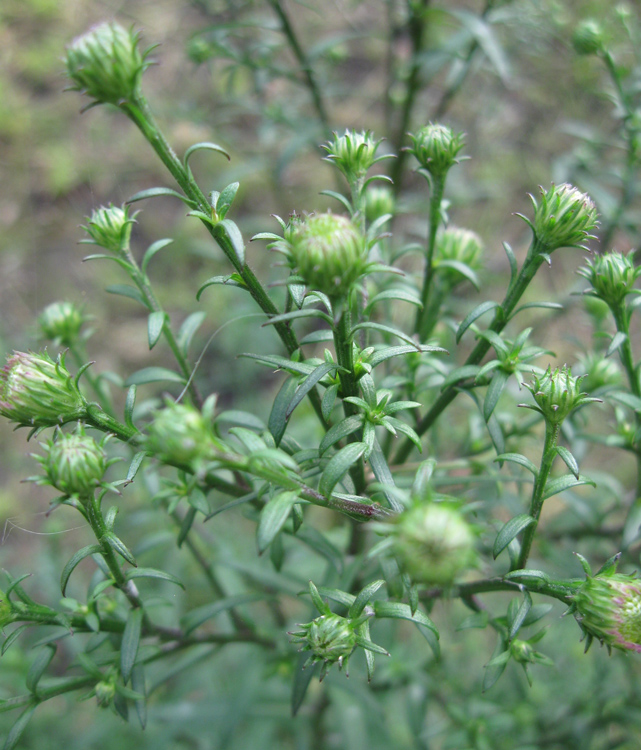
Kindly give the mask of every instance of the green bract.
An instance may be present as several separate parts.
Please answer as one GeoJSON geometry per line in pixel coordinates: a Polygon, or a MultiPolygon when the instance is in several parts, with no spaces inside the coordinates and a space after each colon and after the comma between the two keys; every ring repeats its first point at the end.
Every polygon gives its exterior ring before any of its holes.
{"type": "Polygon", "coordinates": [[[601,400],[596,398],[591,398],[582,390],[580,385],[581,377],[573,377],[570,368],[565,365],[561,368],[557,368],[553,371],[549,367],[543,376],[535,375],[534,380],[525,386],[530,390],[537,405],[528,407],[540,412],[549,424],[560,425],[570,413],[581,405],[601,400]]]}
{"type": "Polygon", "coordinates": [[[434,585],[450,586],[459,575],[472,567],[476,561],[474,531],[454,504],[445,502],[416,503],[402,514],[393,530],[393,549],[402,570],[408,573],[413,582],[434,585]]]}
{"type": "Polygon", "coordinates": [[[364,178],[372,165],[384,157],[376,157],[376,152],[381,140],[375,141],[370,131],[359,132],[348,130],[342,135],[334,134],[334,139],[321,146],[327,153],[326,159],[334,163],[350,182],[356,180],[364,178]]]}
{"type": "Polygon", "coordinates": [[[107,207],[103,206],[93,211],[92,215],[88,219],[88,224],[84,227],[90,238],[90,242],[114,253],[118,253],[128,246],[132,228],[135,218],[129,216],[129,206],[118,207],[111,204],[107,207]]]}
{"type": "Polygon", "coordinates": [[[93,496],[94,491],[101,482],[109,463],[103,447],[105,440],[98,443],[91,437],[86,435],[80,424],[75,433],[64,433],[60,431],[44,445],[45,456],[37,458],[46,474],[46,480],[40,483],[47,483],[66,495],[78,496],[82,498],[93,496]]]}
{"type": "Polygon", "coordinates": [[[464,145],[464,133],[454,133],[448,126],[431,123],[424,127],[415,135],[409,134],[414,146],[408,150],[415,156],[422,168],[428,171],[432,176],[441,178],[445,176],[451,167],[458,162],[457,156],[464,145]]]}
{"type": "Polygon", "coordinates": [[[623,650],[630,650],[641,654],[641,582],[633,575],[613,573],[609,575],[590,576],[573,597],[573,608],[575,616],[584,632],[591,638],[595,638],[605,645],[623,650]]]}
{"type": "Polygon", "coordinates": [[[142,74],[149,64],[146,60],[149,51],[141,53],[138,48],[138,34],[132,30],[127,30],[117,23],[112,22],[101,24],[74,40],[68,48],[65,60],[68,76],[74,84],[71,88],[86,94],[94,99],[96,104],[109,103],[116,105],[134,100],[139,90],[142,74]]]}
{"type": "Polygon", "coordinates": [[[6,365],[0,373],[0,414],[10,420],[23,426],[40,427],[54,426],[81,419],[86,415],[87,404],[79,389],[75,380],[66,368],[63,354],[55,361],[45,352],[35,353],[14,352],[8,359],[6,365]]]}
{"type": "Polygon", "coordinates": [[[43,337],[54,341],[66,347],[73,346],[78,340],[85,318],[80,308],[70,301],[60,301],[48,305],[39,316],[38,320],[43,337]]]}
{"type": "Polygon", "coordinates": [[[570,184],[565,183],[558,186],[554,185],[546,191],[542,187],[540,203],[530,196],[535,209],[534,222],[522,216],[532,229],[542,252],[550,253],[561,247],[576,247],[585,248],[584,242],[595,237],[591,234],[598,225],[596,207],[588,195],[581,192],[570,184]]]}
{"type": "Polygon", "coordinates": [[[634,263],[634,250],[626,255],[618,252],[611,252],[596,256],[592,259],[587,259],[587,265],[579,269],[578,273],[587,279],[593,288],[589,292],[603,301],[610,307],[616,308],[624,301],[625,297],[633,291],[636,280],[641,273],[641,267],[636,267],[634,263]]]}
{"type": "Polygon", "coordinates": [[[304,281],[311,289],[325,293],[332,298],[345,296],[364,272],[366,265],[366,251],[364,238],[348,217],[325,213],[310,216],[296,226],[291,236],[290,253],[293,264],[304,281]]]}

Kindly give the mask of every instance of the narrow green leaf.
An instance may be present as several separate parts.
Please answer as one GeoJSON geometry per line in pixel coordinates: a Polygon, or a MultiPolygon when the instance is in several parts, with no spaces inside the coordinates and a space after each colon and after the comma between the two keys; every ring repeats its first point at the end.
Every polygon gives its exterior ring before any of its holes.
{"type": "Polygon", "coordinates": [[[515,453],[503,453],[494,458],[494,462],[501,462],[506,461],[520,465],[528,470],[536,477],[538,476],[538,469],[532,461],[523,455],[515,453]]]}
{"type": "Polygon", "coordinates": [[[191,314],[184,320],[179,330],[177,337],[178,345],[183,355],[187,357],[189,353],[190,346],[194,336],[206,317],[206,313],[199,311],[191,314]]]}
{"type": "Polygon", "coordinates": [[[395,300],[404,301],[420,308],[423,306],[420,299],[416,295],[401,289],[388,289],[376,294],[370,301],[363,312],[367,316],[373,307],[380,302],[390,300],[395,300]]]}
{"type": "Polygon", "coordinates": [[[230,208],[236,196],[239,186],[239,182],[234,182],[224,188],[220,193],[215,204],[215,209],[220,219],[224,219],[230,208]]]}
{"type": "Polygon", "coordinates": [[[447,353],[447,350],[436,346],[416,345],[406,346],[393,346],[377,348],[374,354],[368,360],[372,368],[374,368],[383,362],[394,357],[417,352],[425,353],[430,352],[447,353]]]}
{"type": "Polygon", "coordinates": [[[483,405],[483,416],[486,422],[488,422],[493,413],[497,403],[507,384],[509,374],[501,369],[496,369],[486,393],[483,405]]]}
{"type": "Polygon", "coordinates": [[[518,267],[516,259],[513,251],[511,247],[507,242],[503,242],[503,246],[510,266],[510,282],[509,286],[511,287],[515,280],[517,276],[518,272],[518,267]]]}
{"type": "Polygon", "coordinates": [[[351,607],[356,598],[355,596],[339,589],[324,587],[318,587],[318,591],[319,595],[348,607],[351,607]]]}
{"type": "Polygon", "coordinates": [[[522,514],[513,518],[504,525],[497,535],[493,549],[493,554],[494,560],[507,547],[514,538],[526,528],[536,520],[527,514],[522,514]]]}
{"type": "Polygon", "coordinates": [[[569,450],[563,446],[557,446],[556,451],[572,473],[577,480],[579,477],[579,467],[577,462],[575,458],[569,450]]]}
{"type": "Polygon", "coordinates": [[[285,418],[288,420],[296,407],[316,385],[319,381],[329,373],[338,370],[345,370],[336,364],[325,362],[317,367],[302,381],[293,395],[286,409],[285,418]]]}
{"type": "Polygon", "coordinates": [[[126,479],[126,483],[130,483],[134,480],[137,473],[143,461],[148,454],[144,451],[138,451],[133,457],[130,465],[128,471],[126,479]]]}
{"type": "Polygon", "coordinates": [[[320,318],[332,325],[333,323],[332,318],[321,310],[313,308],[305,308],[300,310],[295,310],[287,313],[276,315],[271,318],[266,322],[262,324],[263,326],[274,325],[279,323],[288,322],[299,319],[308,318],[320,318]]]}
{"type": "Polygon", "coordinates": [[[530,594],[526,589],[523,593],[523,601],[514,614],[514,616],[508,618],[509,633],[508,636],[510,641],[515,638],[520,629],[532,606],[532,599],[530,594]]]}
{"type": "Polygon", "coordinates": [[[476,378],[480,369],[478,365],[466,365],[454,369],[446,378],[442,385],[443,389],[456,384],[463,380],[476,378]]]}
{"type": "Polygon", "coordinates": [[[321,409],[323,416],[326,421],[329,421],[337,396],[339,388],[339,384],[335,384],[326,389],[321,402],[321,409]]]}
{"type": "Polygon", "coordinates": [[[319,483],[319,492],[325,496],[330,497],[333,490],[336,485],[343,477],[354,463],[360,459],[366,449],[366,444],[358,442],[349,444],[337,452],[328,463],[324,470],[319,483]]]}
{"type": "Polygon", "coordinates": [[[364,587],[356,597],[348,612],[348,618],[357,618],[362,614],[365,607],[375,593],[385,584],[385,580],[377,580],[364,587]]]}
{"type": "Polygon", "coordinates": [[[564,306],[559,303],[541,301],[543,302],[533,302],[524,304],[515,309],[510,317],[510,321],[518,314],[523,311],[529,309],[546,309],[563,310],[564,306]]]}
{"type": "Polygon", "coordinates": [[[9,731],[3,746],[3,750],[13,750],[17,745],[35,710],[39,703],[33,703],[26,708],[20,715],[9,731]]]}
{"type": "Polygon", "coordinates": [[[327,329],[321,329],[316,331],[313,331],[299,340],[300,345],[321,343],[333,341],[333,334],[331,330],[327,329]]]}
{"type": "Polygon", "coordinates": [[[287,491],[278,494],[265,505],[261,512],[259,523],[257,529],[257,543],[259,555],[263,553],[271,543],[275,536],[280,531],[290,514],[292,507],[298,500],[298,496],[296,492],[287,491]]]}
{"type": "Polygon", "coordinates": [[[127,204],[131,204],[143,200],[155,197],[164,196],[176,197],[188,206],[195,209],[196,203],[192,200],[172,189],[164,187],[157,187],[144,190],[137,193],[126,201],[127,204]]]}
{"type": "Polygon", "coordinates": [[[125,284],[115,284],[106,287],[105,292],[112,294],[127,297],[139,302],[144,307],[149,308],[149,307],[140,290],[135,287],[125,284]]]}
{"type": "Polygon", "coordinates": [[[500,307],[498,303],[493,301],[487,301],[480,304],[469,313],[461,323],[458,328],[456,334],[456,343],[458,344],[464,334],[473,323],[485,314],[490,311],[500,307]]]}
{"type": "Polygon", "coordinates": [[[126,580],[145,578],[155,579],[167,581],[173,583],[183,589],[185,588],[181,581],[173,575],[164,571],[152,568],[134,568],[127,571],[126,576],[126,580]]]}
{"type": "Polygon", "coordinates": [[[103,535],[102,539],[119,555],[133,566],[137,566],[135,559],[132,554],[121,540],[112,532],[108,532],[103,535]]]}
{"type": "Polygon", "coordinates": [[[124,412],[125,422],[127,426],[133,429],[136,429],[133,421],[133,413],[136,401],[136,393],[137,389],[135,385],[131,385],[128,390],[125,405],[124,412]]]}
{"type": "Polygon", "coordinates": [[[221,423],[234,425],[261,432],[265,430],[266,426],[262,419],[252,413],[241,410],[237,410],[233,409],[224,411],[219,414],[216,419],[217,424],[221,423]]]}
{"type": "MultiPolygon", "coordinates": [[[[393,336],[409,344],[413,344],[414,342],[411,336],[396,328],[373,322],[363,322],[353,327],[350,333],[353,337],[354,333],[359,330],[375,330],[385,334],[393,336]]],[[[418,344],[414,346],[414,351],[420,351],[418,344]]]]}
{"type": "Polygon", "coordinates": [[[537,622],[547,615],[553,608],[553,605],[549,603],[539,603],[532,606],[523,621],[522,627],[527,627],[537,622]]]}
{"type": "Polygon", "coordinates": [[[350,215],[353,211],[352,207],[349,201],[346,197],[339,193],[331,190],[324,190],[319,193],[323,195],[334,198],[343,205],[350,215]]]}
{"type": "Polygon", "coordinates": [[[565,475],[551,480],[547,483],[542,497],[544,500],[548,498],[572,488],[584,485],[589,485],[596,487],[595,481],[583,476],[575,477],[571,475],[565,475]]]}
{"type": "Polygon", "coordinates": [[[196,517],[197,511],[196,509],[190,506],[185,515],[178,534],[177,543],[178,549],[182,546],[190,531],[196,517]]]}
{"type": "Polygon", "coordinates": [[[361,427],[363,422],[363,415],[354,415],[342,420],[334,425],[330,429],[326,434],[320,444],[318,449],[321,456],[334,444],[348,435],[351,434],[361,427]]]}
{"type": "Polygon", "coordinates": [[[396,512],[402,512],[403,506],[398,500],[396,496],[391,490],[396,485],[378,440],[375,439],[369,458],[370,465],[378,482],[382,485],[382,489],[389,504],[390,508],[396,512]]]}
{"type": "Polygon", "coordinates": [[[313,370],[315,365],[304,362],[296,362],[277,355],[261,355],[250,353],[242,353],[237,356],[240,358],[250,358],[264,365],[278,370],[283,370],[295,374],[309,375],[313,370]]]}
{"type": "Polygon", "coordinates": [[[125,386],[140,385],[156,382],[160,382],[164,381],[184,384],[185,380],[183,376],[169,369],[161,367],[148,367],[137,371],[130,376],[125,382],[125,386]]]}
{"type": "Polygon", "coordinates": [[[232,159],[229,154],[223,147],[211,142],[201,142],[194,144],[187,149],[184,155],[183,160],[185,167],[187,167],[189,160],[194,153],[201,150],[209,150],[221,154],[226,157],[228,161],[232,159]]]}
{"type": "Polygon", "coordinates": [[[148,317],[148,339],[149,349],[152,350],[162,335],[163,329],[167,316],[164,311],[153,311],[148,317]]]}
{"type": "Polygon", "coordinates": [[[605,397],[608,400],[617,402],[637,412],[641,412],[641,399],[633,394],[623,391],[613,391],[608,393],[605,397]]]}
{"type": "Polygon", "coordinates": [[[610,356],[621,347],[628,337],[624,332],[618,331],[613,337],[611,342],[606,352],[605,356],[606,358],[610,356]]]}
{"type": "Polygon", "coordinates": [[[225,218],[214,226],[214,235],[217,239],[222,235],[226,241],[230,244],[234,252],[239,265],[243,266],[245,262],[245,248],[241,232],[236,223],[225,218]]]}
{"type": "Polygon", "coordinates": [[[55,656],[56,650],[55,644],[48,644],[38,650],[36,657],[29,669],[25,681],[27,689],[32,693],[36,693],[38,683],[49,665],[55,656]]]}
{"type": "Polygon", "coordinates": [[[506,645],[502,637],[499,637],[497,645],[493,653],[493,657],[486,666],[482,686],[483,693],[488,690],[496,683],[503,673],[506,667],[510,657],[510,652],[506,650],[506,645]]]}
{"type": "Polygon", "coordinates": [[[292,684],[291,707],[292,716],[295,717],[303,702],[308,688],[312,680],[318,673],[320,669],[320,663],[316,663],[313,667],[305,668],[307,661],[308,655],[304,653],[299,656],[297,665],[295,670],[292,684]]]}
{"type": "Polygon", "coordinates": [[[147,715],[146,684],[143,664],[136,664],[131,672],[132,689],[136,692],[144,697],[135,701],[136,710],[141,727],[144,731],[147,721],[147,715]]]}
{"type": "Polygon", "coordinates": [[[284,382],[274,400],[272,406],[268,422],[268,427],[269,431],[273,437],[276,445],[278,447],[285,433],[288,424],[287,415],[287,409],[298,386],[298,379],[295,377],[288,377],[284,382]]]}
{"type": "Polygon", "coordinates": [[[143,610],[140,608],[135,608],[130,610],[122,637],[120,655],[120,669],[123,680],[126,685],[129,680],[136,660],[139,647],[143,617],[143,610]]]}
{"type": "Polygon", "coordinates": [[[407,604],[396,602],[375,601],[373,605],[375,612],[377,618],[382,618],[403,619],[423,626],[429,629],[439,639],[439,634],[436,627],[429,617],[420,610],[416,609],[413,613],[411,607],[407,604]]]}
{"type": "Polygon", "coordinates": [[[10,633],[5,640],[0,651],[0,655],[4,655],[13,644],[26,629],[33,626],[32,624],[23,624],[18,627],[10,633]]]}
{"type": "Polygon", "coordinates": [[[144,275],[145,274],[149,263],[156,253],[170,244],[175,240],[168,238],[158,240],[150,245],[145,252],[141,264],[141,269],[144,275]]]}
{"type": "Polygon", "coordinates": [[[94,544],[85,547],[76,552],[64,567],[61,576],[61,583],[60,583],[62,595],[65,596],[67,584],[72,573],[75,568],[82,560],[91,555],[101,553],[100,545],[94,544]]]}
{"type": "Polygon", "coordinates": [[[196,294],[196,299],[200,300],[202,293],[209,287],[215,285],[221,285],[235,287],[246,288],[245,284],[236,279],[237,273],[224,276],[214,276],[207,280],[198,290],[196,294]]]}

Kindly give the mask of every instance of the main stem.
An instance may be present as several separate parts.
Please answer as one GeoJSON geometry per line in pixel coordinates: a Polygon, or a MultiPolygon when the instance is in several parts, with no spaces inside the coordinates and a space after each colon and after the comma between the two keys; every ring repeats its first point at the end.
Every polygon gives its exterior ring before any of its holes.
{"type": "MultiPolygon", "coordinates": [[[[512,313],[518,302],[532,280],[543,261],[542,253],[546,253],[546,248],[535,239],[529,249],[527,257],[517,278],[509,287],[502,304],[496,311],[489,330],[499,334],[507,324],[512,313]]],[[[417,424],[416,431],[418,435],[424,434],[433,424],[446,407],[455,399],[459,392],[459,383],[455,383],[444,389],[429,410],[417,424]]],[[[480,363],[490,349],[491,345],[487,339],[480,339],[471,353],[465,361],[464,365],[476,365],[480,363]]],[[[403,464],[413,448],[413,442],[406,438],[399,449],[392,463],[403,464]]]]}
{"type": "Polygon", "coordinates": [[[530,516],[535,520],[525,530],[520,554],[515,569],[522,569],[526,566],[536,532],[544,501],[544,493],[547,482],[556,454],[556,446],[560,430],[560,423],[552,424],[546,421],[546,433],[542,459],[539,471],[533,487],[530,509],[530,516]]]}
{"type": "Polygon", "coordinates": [[[437,233],[440,222],[440,212],[445,186],[445,176],[432,177],[429,211],[429,225],[424,274],[424,278],[421,296],[422,307],[417,309],[415,328],[415,333],[419,334],[419,340],[423,340],[430,321],[428,317],[430,312],[429,301],[430,290],[433,278],[433,258],[437,233]]]}

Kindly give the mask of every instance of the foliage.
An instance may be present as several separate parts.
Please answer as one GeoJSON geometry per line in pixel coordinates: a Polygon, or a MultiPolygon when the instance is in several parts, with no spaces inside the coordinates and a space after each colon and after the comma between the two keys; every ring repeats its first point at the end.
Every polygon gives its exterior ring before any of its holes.
{"type": "MultiPolygon", "coordinates": [[[[322,181],[322,209],[299,200],[273,219],[247,211],[242,179],[196,178],[208,158],[223,164],[244,144],[224,132],[174,150],[145,95],[151,64],[164,53],[141,43],[145,31],[110,20],[68,42],[65,65],[72,95],[132,123],[164,169],[158,187],[142,179],[125,203],[94,206],[83,227],[91,267],[105,269],[106,290],[146,326],[138,367],[107,371],[100,360],[115,338],[103,330],[104,346],[88,324],[101,310],[78,299],[52,301],[37,318],[46,349],[10,352],[0,378],[0,415],[46,440],[35,457],[41,471],[31,482],[55,490],[50,516],[81,523],[74,548],[48,552],[45,570],[7,571],[0,598],[4,654],[25,686],[7,680],[0,711],[14,714],[3,747],[48,746],[39,728],[62,699],[76,695],[144,729],[153,747],[594,748],[638,746],[639,586],[634,573],[641,521],[641,385],[634,327],[640,269],[630,244],[639,232],[639,20],[622,4],[606,18],[582,20],[567,37],[613,105],[611,131],[599,135],[591,121],[572,127],[584,140],[555,181],[531,190],[531,206],[514,205],[530,236],[527,250],[519,234],[499,261],[482,240],[486,195],[462,201],[462,178],[476,141],[443,120],[479,75],[511,85],[507,37],[546,27],[528,2],[488,0],[480,12],[417,0],[376,6],[386,13],[388,74],[373,130],[345,127],[331,104],[354,34],[328,18],[328,36],[316,46],[302,43],[296,4],[267,2],[195,4],[213,23],[195,33],[187,48],[193,64],[211,67],[214,84],[243,115],[251,111],[277,135],[271,185],[256,189],[257,205],[276,204],[288,169],[319,141],[332,173],[322,181]],[[138,252],[150,199],[176,202],[196,229],[216,247],[216,275],[195,279],[192,257],[175,241],[155,234],[143,253],[138,252]],[[601,251],[578,270],[589,284],[574,300],[541,300],[540,269],[570,262],[599,240],[601,251]],[[233,342],[210,356],[220,323],[204,310],[209,302],[217,313],[233,304],[253,320],[233,342]],[[165,303],[159,265],[192,292],[165,303]],[[230,376],[236,355],[242,377],[234,394],[215,395],[230,376]],[[580,654],[581,637],[616,650],[580,654]],[[475,229],[454,228],[449,214],[464,223],[477,207],[475,229]],[[267,400],[258,365],[271,370],[271,389],[267,400]],[[286,260],[267,268],[267,249],[286,260]],[[410,57],[402,58],[398,38],[410,45],[410,57]],[[578,365],[560,364],[552,348],[578,365]],[[618,468],[602,465],[604,448],[618,468]]],[[[107,718],[114,746],[141,745],[140,732],[107,718]]],[[[515,196],[502,185],[494,226],[503,231],[499,209],[515,196]]],[[[64,727],[70,748],[79,742],[70,718],[64,727]]]]}

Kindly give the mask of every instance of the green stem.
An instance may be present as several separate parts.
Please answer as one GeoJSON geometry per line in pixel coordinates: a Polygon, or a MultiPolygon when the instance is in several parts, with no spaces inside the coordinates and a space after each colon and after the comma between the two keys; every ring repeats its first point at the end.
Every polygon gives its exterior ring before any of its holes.
{"type": "MultiPolygon", "coordinates": [[[[501,577],[496,577],[462,584],[455,586],[447,592],[449,596],[468,599],[478,594],[506,591],[520,592],[524,587],[533,593],[537,593],[554,598],[567,604],[571,603],[573,594],[580,583],[570,582],[546,581],[538,580],[534,583],[523,583],[506,580],[501,577]]],[[[441,598],[446,595],[445,589],[437,588],[426,592],[423,597],[429,599],[441,598]]]]}
{"type": "MultiPolygon", "coordinates": [[[[338,323],[333,330],[334,340],[337,362],[344,370],[339,372],[342,398],[359,396],[360,391],[354,371],[353,348],[351,334],[351,311],[349,305],[349,300],[345,300],[345,306],[338,323]]],[[[354,481],[356,494],[362,493],[365,486],[365,481],[363,461],[359,460],[350,471],[350,475],[354,481]]],[[[357,406],[343,400],[343,407],[346,418],[358,414],[357,406]]],[[[358,442],[358,436],[356,432],[348,437],[348,442],[358,442]]]]}
{"type": "MultiPolygon", "coordinates": [[[[489,330],[495,333],[500,333],[509,322],[509,318],[521,297],[534,277],[543,260],[542,254],[546,252],[546,248],[535,239],[530,247],[526,259],[516,280],[511,284],[501,305],[496,311],[489,330]]],[[[418,423],[416,427],[417,434],[422,435],[429,429],[444,410],[456,397],[460,391],[460,381],[444,389],[429,410],[418,423]]],[[[487,339],[480,339],[466,360],[465,365],[478,365],[492,346],[487,339]]],[[[406,438],[400,447],[394,459],[393,464],[402,464],[410,453],[413,447],[412,441],[406,438]]]]}
{"type": "Polygon", "coordinates": [[[425,340],[426,332],[431,322],[428,317],[430,312],[429,299],[430,291],[433,278],[433,258],[436,239],[441,217],[441,207],[445,185],[445,176],[432,178],[429,212],[429,225],[424,274],[424,278],[421,296],[422,307],[417,309],[414,333],[418,333],[421,341],[425,340]]]}
{"type": "Polygon", "coordinates": [[[544,501],[544,492],[556,455],[556,447],[560,430],[560,423],[554,423],[546,422],[546,432],[543,453],[540,468],[534,483],[530,508],[530,516],[535,520],[525,530],[520,554],[514,569],[525,569],[538,525],[544,501]]]}
{"type": "MultiPolygon", "coordinates": [[[[104,387],[100,377],[92,374],[91,368],[87,368],[83,373],[83,377],[89,384],[94,393],[99,400],[102,408],[106,412],[111,416],[115,416],[112,399],[110,395],[104,387]]],[[[79,367],[84,366],[89,360],[82,344],[78,343],[68,348],[74,360],[79,367]]]]}

